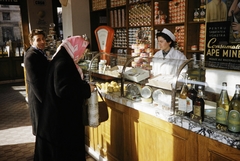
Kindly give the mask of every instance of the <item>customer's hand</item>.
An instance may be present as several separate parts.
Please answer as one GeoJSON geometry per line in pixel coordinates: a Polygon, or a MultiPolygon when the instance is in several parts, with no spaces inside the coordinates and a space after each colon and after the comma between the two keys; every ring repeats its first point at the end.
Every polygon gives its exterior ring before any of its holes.
{"type": "Polygon", "coordinates": [[[96,86],[92,84],[88,84],[90,85],[90,89],[92,93],[95,89],[96,87],[96,86]]]}

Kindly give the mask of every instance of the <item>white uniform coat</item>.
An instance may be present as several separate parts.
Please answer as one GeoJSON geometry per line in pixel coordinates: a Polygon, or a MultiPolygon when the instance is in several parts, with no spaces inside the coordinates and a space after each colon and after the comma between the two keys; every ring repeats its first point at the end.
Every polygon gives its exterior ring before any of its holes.
{"type": "Polygon", "coordinates": [[[186,57],[183,53],[178,50],[177,50],[172,47],[169,52],[164,59],[162,50],[159,51],[155,53],[154,57],[153,55],[152,66],[152,72],[153,76],[160,75],[158,74],[167,75],[174,75],[176,74],[178,69],[181,65],[186,59],[186,57]]]}

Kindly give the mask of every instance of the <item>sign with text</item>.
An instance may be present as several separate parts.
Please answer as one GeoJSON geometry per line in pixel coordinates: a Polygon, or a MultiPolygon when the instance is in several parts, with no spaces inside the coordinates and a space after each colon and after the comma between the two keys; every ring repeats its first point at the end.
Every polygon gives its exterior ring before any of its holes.
{"type": "Polygon", "coordinates": [[[207,25],[206,33],[206,37],[205,62],[205,66],[211,68],[223,69],[230,70],[240,70],[240,44],[230,44],[229,41],[229,30],[231,25],[231,21],[226,21],[224,22],[208,22],[207,25]]]}
{"type": "Polygon", "coordinates": [[[0,4],[3,5],[19,5],[20,4],[20,0],[0,0],[0,4]]]}
{"type": "Polygon", "coordinates": [[[45,0],[34,0],[36,5],[45,5],[45,0]]]}

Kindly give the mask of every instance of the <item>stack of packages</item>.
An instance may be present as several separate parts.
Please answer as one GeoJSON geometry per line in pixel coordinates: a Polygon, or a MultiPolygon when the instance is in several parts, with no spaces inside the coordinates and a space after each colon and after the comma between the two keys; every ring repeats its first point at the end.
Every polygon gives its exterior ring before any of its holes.
{"type": "Polygon", "coordinates": [[[94,11],[103,9],[107,9],[106,8],[107,5],[106,0],[92,0],[92,10],[94,11]]]}
{"type": "Polygon", "coordinates": [[[185,40],[184,35],[184,26],[176,26],[175,29],[174,36],[175,34],[177,45],[177,49],[181,51],[185,50],[184,49],[184,38],[185,40]]]}
{"type": "Polygon", "coordinates": [[[201,24],[200,26],[200,30],[199,39],[200,39],[199,42],[199,49],[200,51],[204,51],[205,45],[205,24],[201,24]]]}
{"type": "Polygon", "coordinates": [[[133,51],[132,53],[132,57],[136,57],[132,62],[132,67],[139,67],[143,69],[150,70],[151,70],[151,67],[150,62],[151,62],[149,58],[151,58],[153,54],[153,51],[149,48],[147,44],[133,44],[132,47],[133,51]]]}
{"type": "Polygon", "coordinates": [[[180,23],[185,22],[185,0],[172,0],[174,1],[169,1],[169,23],[180,23]]]}

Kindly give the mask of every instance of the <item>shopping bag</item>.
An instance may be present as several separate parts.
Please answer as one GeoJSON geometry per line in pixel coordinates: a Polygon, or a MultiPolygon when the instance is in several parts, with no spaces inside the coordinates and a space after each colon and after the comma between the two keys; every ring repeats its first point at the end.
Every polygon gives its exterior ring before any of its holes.
{"type": "MultiPolygon", "coordinates": [[[[96,127],[100,125],[101,122],[104,122],[108,120],[109,116],[108,112],[107,103],[105,101],[98,88],[97,89],[97,93],[100,97],[101,99],[102,100],[97,102],[97,106],[96,103],[94,105],[95,98],[90,98],[84,102],[83,107],[83,124],[86,126],[96,127]],[[92,101],[90,106],[89,101],[92,101]]],[[[93,95],[90,96],[93,97],[93,95]]]]}

